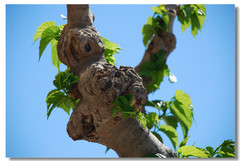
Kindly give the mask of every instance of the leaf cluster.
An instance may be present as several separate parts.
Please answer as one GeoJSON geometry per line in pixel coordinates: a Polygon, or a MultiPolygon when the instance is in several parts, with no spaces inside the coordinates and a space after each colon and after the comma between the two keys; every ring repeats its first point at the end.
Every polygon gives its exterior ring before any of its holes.
{"type": "Polygon", "coordinates": [[[134,108],[130,105],[133,98],[133,94],[129,94],[122,96],[118,96],[113,103],[112,116],[116,116],[118,112],[122,114],[123,118],[128,118],[130,117],[138,119],[145,129],[149,129],[149,130],[153,129],[152,132],[162,143],[164,141],[159,133],[160,131],[166,134],[171,141],[175,149],[176,149],[178,142],[178,135],[176,130],[179,122],[183,130],[184,137],[186,138],[189,130],[192,124],[192,120],[193,116],[192,110],[189,106],[191,102],[189,95],[180,90],[177,90],[175,96],[169,101],[159,101],[161,100],[147,101],[145,106],[149,106],[157,109],[159,113],[164,113],[161,115],[154,112],[150,112],[146,114],[139,112],[134,111],[134,108]],[[160,125],[160,120],[163,120],[167,125],[160,125]]]}
{"type": "MultiPolygon", "coordinates": [[[[51,21],[46,21],[40,25],[34,35],[34,42],[35,42],[39,39],[40,39],[39,50],[39,61],[48,44],[51,44],[52,62],[53,65],[58,69],[58,73],[55,77],[55,80],[53,80],[53,84],[57,88],[52,90],[48,93],[46,100],[47,106],[47,117],[48,119],[53,109],[57,107],[57,108],[61,108],[66,112],[69,114],[70,110],[74,108],[77,104],[79,101],[79,99],[75,100],[70,97],[70,94],[73,87],[73,85],[77,83],[79,78],[71,73],[69,68],[67,68],[64,72],[60,71],[59,67],[61,63],[58,57],[57,50],[57,46],[59,39],[61,35],[61,32],[66,24],[64,24],[57,26],[55,22],[51,21]]],[[[115,66],[116,61],[113,55],[120,52],[119,51],[119,50],[123,49],[119,47],[119,45],[114,43],[103,37],[102,38],[104,43],[105,49],[104,55],[108,63],[113,65],[115,66]]]]}
{"type": "Polygon", "coordinates": [[[145,62],[142,64],[138,73],[141,76],[151,77],[152,79],[151,83],[148,85],[147,90],[150,93],[158,89],[160,85],[160,84],[163,80],[164,76],[169,76],[169,69],[165,62],[164,61],[164,56],[165,52],[163,50],[153,55],[151,55],[151,61],[145,62]]]}
{"type": "MultiPolygon", "coordinates": [[[[231,140],[226,140],[219,146],[214,150],[213,148],[209,146],[204,149],[205,148],[200,148],[198,147],[185,145],[187,141],[190,136],[187,136],[179,145],[179,149],[177,149],[177,154],[179,158],[234,158],[235,156],[235,142],[231,140]]],[[[158,152],[157,154],[153,154],[145,157],[153,157],[164,158],[164,156],[158,155],[158,152]]]]}
{"type": "Polygon", "coordinates": [[[149,16],[147,21],[145,25],[142,28],[143,40],[144,46],[147,46],[153,35],[155,35],[159,30],[160,29],[165,32],[169,31],[168,30],[168,26],[169,18],[168,13],[165,7],[165,5],[160,5],[157,7],[152,7],[153,12],[154,10],[154,14],[151,18],[151,16],[149,16]]]}
{"type": "MultiPolygon", "coordinates": [[[[115,99],[115,101],[111,104],[113,105],[112,112],[114,113],[111,115],[115,117],[118,114],[116,113],[121,113],[123,117],[125,119],[130,117],[138,119],[141,124],[142,124],[145,129],[148,128],[154,124],[153,121],[155,121],[153,115],[146,117],[144,116],[146,115],[140,112],[136,112],[132,106],[131,105],[132,100],[133,98],[133,94],[128,94],[120,96],[119,97],[115,99]]],[[[156,119],[156,116],[155,117],[156,119]]]]}
{"type": "Polygon", "coordinates": [[[224,158],[235,157],[235,142],[231,140],[224,140],[224,142],[215,149],[210,146],[207,146],[205,149],[193,146],[187,146],[185,145],[189,137],[188,137],[181,141],[185,143],[184,144],[180,143],[179,145],[179,149],[177,150],[178,156],[178,157],[185,158],[191,157],[204,158],[224,158]]]}
{"type": "Polygon", "coordinates": [[[106,60],[108,63],[114,65],[112,66],[116,66],[116,61],[113,55],[120,52],[119,51],[119,50],[123,49],[119,47],[119,44],[116,44],[103,37],[101,37],[104,43],[105,49],[104,55],[106,59],[106,60]]]}
{"type": "Polygon", "coordinates": [[[229,139],[230,140],[223,140],[225,141],[214,150],[211,146],[209,146],[205,148],[209,155],[209,157],[223,158],[234,157],[235,157],[235,142],[229,139]]]}
{"type": "Polygon", "coordinates": [[[159,115],[158,113],[159,120],[163,120],[165,123],[165,125],[160,125],[160,127],[156,128],[154,128],[153,133],[162,143],[163,141],[161,137],[158,132],[162,132],[166,134],[171,141],[175,149],[176,149],[178,142],[178,136],[177,131],[178,123],[180,124],[182,129],[184,138],[188,137],[188,132],[192,125],[193,114],[192,110],[189,106],[192,104],[189,95],[181,90],[177,90],[174,97],[169,101],[163,101],[159,100],[149,101],[146,102],[145,107],[152,107],[158,110],[159,115]],[[159,114],[162,113],[161,115],[159,114]]]}
{"type": "Polygon", "coordinates": [[[53,109],[57,107],[62,109],[69,114],[70,110],[74,108],[77,104],[79,101],[79,99],[75,100],[70,97],[70,93],[72,92],[72,85],[76,83],[77,83],[79,78],[71,73],[69,68],[64,71],[65,72],[59,72],[55,77],[55,81],[54,79],[53,83],[56,88],[56,89],[51,90],[48,94],[46,99],[47,107],[47,117],[48,119],[53,109]]]}
{"type": "Polygon", "coordinates": [[[180,6],[179,10],[178,11],[178,19],[181,24],[182,33],[188,28],[191,26],[191,32],[194,37],[198,34],[198,32],[202,27],[205,20],[206,14],[206,10],[205,5],[201,4],[186,4],[188,5],[184,5],[180,6]]]}
{"type": "Polygon", "coordinates": [[[58,26],[56,26],[56,23],[52,21],[46,21],[40,25],[35,33],[34,38],[34,42],[40,38],[39,53],[39,61],[44,51],[50,42],[51,46],[52,52],[52,63],[58,70],[59,72],[59,66],[61,63],[58,58],[57,53],[57,47],[58,41],[60,37],[61,33],[62,30],[65,25],[65,24],[58,26]]]}
{"type": "MultiPolygon", "coordinates": [[[[194,37],[198,34],[198,32],[202,27],[205,21],[206,13],[206,9],[205,5],[201,4],[188,4],[186,5],[181,5],[178,10],[177,13],[178,20],[181,24],[182,33],[188,28],[191,26],[191,32],[194,37]]],[[[160,6],[155,7],[157,6],[151,7],[154,12],[153,16],[149,16],[145,25],[142,27],[143,41],[144,46],[147,46],[150,41],[154,35],[156,35],[160,30],[163,32],[168,32],[168,27],[169,19],[168,12],[165,7],[165,5],[158,5],[160,6]]]]}

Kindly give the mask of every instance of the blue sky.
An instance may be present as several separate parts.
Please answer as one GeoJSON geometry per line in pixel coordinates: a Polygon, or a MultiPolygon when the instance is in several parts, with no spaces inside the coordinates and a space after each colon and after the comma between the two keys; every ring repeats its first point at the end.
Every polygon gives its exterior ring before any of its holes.
{"type": "MultiPolygon", "coordinates": [[[[104,153],[106,148],[99,144],[82,141],[73,141],[68,135],[66,131],[66,127],[69,117],[62,109],[54,110],[48,120],[46,117],[46,103],[45,101],[47,93],[54,88],[52,82],[58,70],[51,64],[50,45],[46,50],[42,57],[40,62],[38,62],[38,49],[39,41],[33,44],[33,37],[36,30],[40,24],[46,21],[54,21],[59,25],[67,22],[60,17],[61,14],[67,16],[66,5],[7,5],[6,8],[6,157],[16,158],[40,157],[44,158],[59,157],[89,157],[93,158],[98,157],[117,157],[116,153],[111,150],[106,154],[104,153]]],[[[180,89],[189,94],[194,106],[194,122],[192,127],[189,132],[191,136],[189,140],[188,145],[194,144],[199,147],[211,146],[215,148],[219,145],[226,139],[235,139],[235,28],[234,5],[206,5],[207,11],[206,20],[200,33],[194,39],[189,28],[182,35],[180,23],[175,19],[173,31],[177,39],[176,49],[172,53],[167,61],[170,70],[178,79],[178,83],[172,84],[166,78],[158,91],[150,95],[151,100],[155,99],[170,100],[174,95],[176,90],[180,89]]],[[[91,9],[95,15],[95,21],[94,25],[101,35],[125,48],[116,56],[117,66],[124,65],[134,67],[141,61],[145,48],[142,42],[141,28],[146,22],[148,16],[152,16],[153,12],[151,9],[153,5],[91,5],[91,9]]],[[[162,136],[165,144],[172,148],[171,143],[163,133],[162,136]]],[[[180,128],[178,131],[180,142],[182,139],[182,132],[180,128]]],[[[66,69],[62,64],[61,69],[66,69]]]]}

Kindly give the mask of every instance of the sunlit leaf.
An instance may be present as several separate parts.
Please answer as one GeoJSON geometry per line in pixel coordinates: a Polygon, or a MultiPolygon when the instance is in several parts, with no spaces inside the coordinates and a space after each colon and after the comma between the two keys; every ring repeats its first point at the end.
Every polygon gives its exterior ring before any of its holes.
{"type": "Polygon", "coordinates": [[[34,42],[41,37],[43,31],[49,27],[54,26],[56,26],[56,23],[52,21],[47,21],[45,22],[40,25],[35,33],[34,38],[34,42]]]}
{"type": "Polygon", "coordinates": [[[171,141],[175,149],[177,147],[178,141],[178,137],[176,129],[171,126],[167,125],[161,125],[160,127],[160,131],[164,132],[168,137],[171,141]]]}
{"type": "Polygon", "coordinates": [[[189,130],[192,125],[192,121],[193,115],[192,109],[188,106],[192,104],[189,95],[180,90],[177,90],[174,99],[175,97],[175,101],[173,101],[170,107],[169,107],[171,111],[174,115],[180,124],[182,128],[183,132],[184,138],[187,137],[188,133],[189,130]]]}
{"type": "Polygon", "coordinates": [[[145,25],[144,25],[142,29],[143,39],[144,46],[147,46],[148,43],[151,39],[155,31],[152,25],[147,24],[145,25]]]}
{"type": "Polygon", "coordinates": [[[150,112],[152,113],[147,113],[149,114],[145,115],[146,121],[146,125],[148,129],[150,129],[160,121],[157,114],[153,112],[150,112]]]}
{"type": "Polygon", "coordinates": [[[55,38],[58,39],[60,31],[59,27],[55,26],[50,26],[52,27],[49,27],[42,32],[40,43],[39,50],[39,61],[41,57],[43,52],[47,46],[50,42],[52,40],[55,38]]]}
{"type": "Polygon", "coordinates": [[[167,125],[171,126],[176,129],[178,125],[177,122],[178,124],[178,122],[175,116],[166,116],[162,117],[162,118],[167,125]]]}
{"type": "Polygon", "coordinates": [[[181,147],[176,151],[181,154],[182,157],[187,157],[191,156],[201,158],[208,158],[208,152],[207,154],[206,150],[202,149],[192,146],[183,146],[181,147]]]}
{"type": "Polygon", "coordinates": [[[202,27],[205,21],[206,13],[206,9],[205,5],[200,4],[195,4],[193,5],[184,5],[179,7],[178,16],[178,20],[180,21],[182,29],[182,33],[188,28],[191,26],[191,32],[194,37],[198,34],[199,30],[201,30],[202,27]]]}
{"type": "Polygon", "coordinates": [[[52,52],[52,63],[58,70],[59,71],[60,71],[59,66],[61,63],[61,62],[58,57],[57,51],[57,47],[58,41],[56,39],[52,39],[50,42],[51,46],[52,50],[51,48],[52,52]]]}
{"type": "Polygon", "coordinates": [[[119,47],[119,44],[116,44],[103,37],[101,37],[104,43],[105,49],[104,55],[106,59],[106,60],[108,63],[113,65],[116,66],[116,61],[113,55],[117,53],[119,53],[119,52],[122,48],[119,47]]]}
{"type": "Polygon", "coordinates": [[[190,136],[191,135],[188,136],[182,140],[183,141],[179,144],[179,148],[186,145],[187,142],[190,136]]]}

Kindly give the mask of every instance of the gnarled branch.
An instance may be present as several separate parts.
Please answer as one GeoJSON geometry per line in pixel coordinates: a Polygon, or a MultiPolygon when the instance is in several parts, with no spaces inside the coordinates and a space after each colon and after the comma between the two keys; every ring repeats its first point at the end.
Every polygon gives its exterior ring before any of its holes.
{"type": "Polygon", "coordinates": [[[83,139],[89,141],[99,143],[108,146],[117,152],[120,157],[140,157],[156,153],[159,153],[167,157],[176,157],[176,153],[164,145],[150,132],[143,127],[139,121],[133,118],[123,119],[121,114],[117,114],[117,116],[112,117],[112,103],[118,96],[128,94],[133,94],[132,104],[136,112],[142,110],[144,104],[146,100],[146,91],[142,83],[142,79],[133,68],[121,66],[119,69],[107,63],[104,56],[104,47],[103,42],[97,30],[93,27],[94,15],[89,9],[89,5],[67,5],[68,13],[68,23],[63,30],[57,47],[58,51],[58,56],[61,62],[68,66],[74,74],[79,76],[79,80],[77,86],[77,93],[82,98],[74,109],[67,126],[67,131],[70,137],[74,140],[79,140],[83,139]]]}

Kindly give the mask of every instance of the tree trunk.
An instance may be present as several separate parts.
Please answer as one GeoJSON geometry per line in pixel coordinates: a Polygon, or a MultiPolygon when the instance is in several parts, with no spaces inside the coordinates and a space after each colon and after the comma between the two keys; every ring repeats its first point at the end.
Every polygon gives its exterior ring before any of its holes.
{"type": "MultiPolygon", "coordinates": [[[[70,137],[74,140],[79,140],[83,139],[92,142],[103,144],[116,151],[120,157],[141,157],[159,153],[163,156],[168,157],[176,157],[176,153],[172,150],[161,143],[153,134],[143,127],[139,121],[133,118],[124,119],[120,113],[113,117],[112,115],[113,101],[119,96],[127,94],[133,94],[133,99],[131,105],[134,107],[135,111],[141,111],[146,100],[147,93],[143,85],[142,79],[132,67],[127,67],[121,66],[119,69],[107,63],[104,56],[104,44],[97,30],[93,27],[94,15],[89,9],[89,5],[67,5],[68,21],[62,32],[57,48],[60,61],[69,67],[74,74],[79,76],[79,80],[76,89],[77,97],[81,99],[74,109],[67,126],[67,131],[70,137]]],[[[153,51],[149,49],[149,54],[153,51]]]]}

